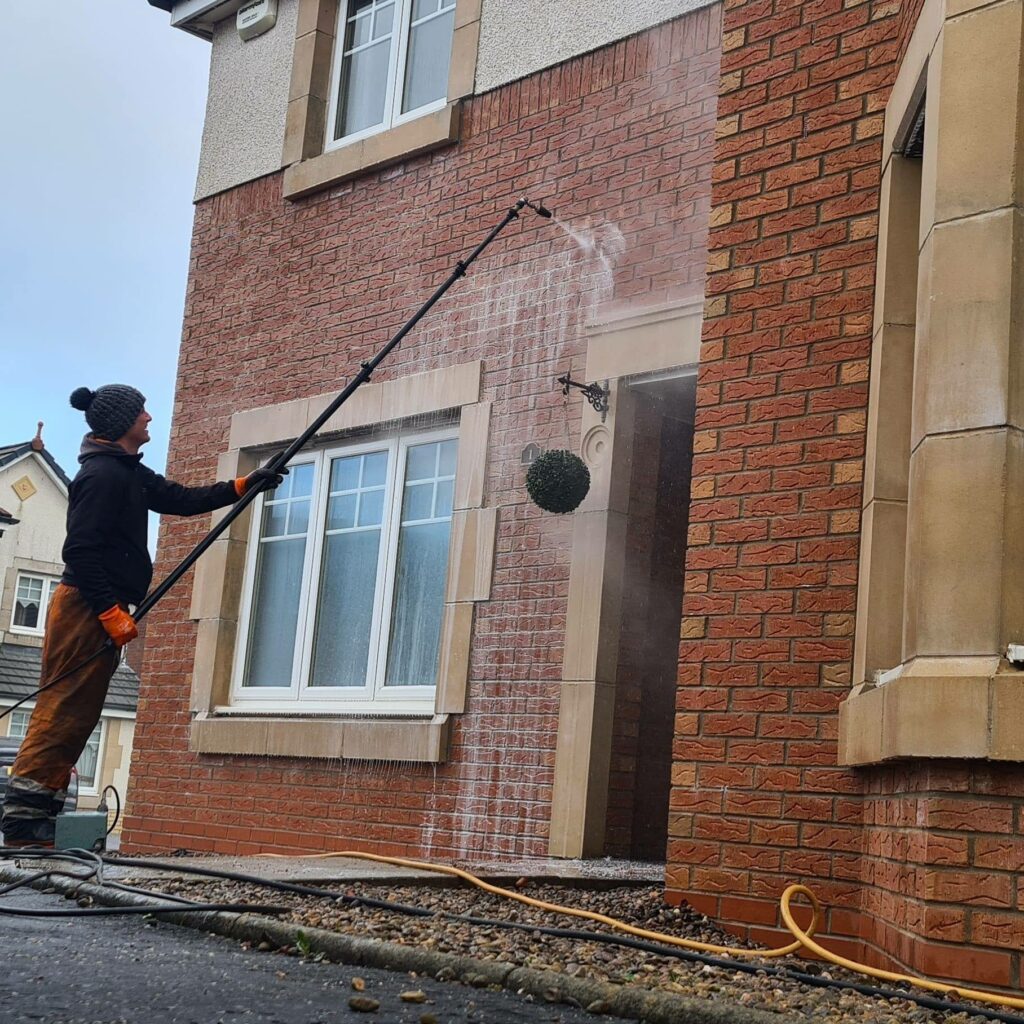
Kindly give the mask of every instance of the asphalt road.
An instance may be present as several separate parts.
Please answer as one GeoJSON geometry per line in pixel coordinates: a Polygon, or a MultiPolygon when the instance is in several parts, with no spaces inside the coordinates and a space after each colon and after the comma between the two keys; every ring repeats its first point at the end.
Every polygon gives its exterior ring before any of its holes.
{"type": "MultiPolygon", "coordinates": [[[[511,993],[484,991],[391,972],[323,963],[305,963],[294,957],[245,950],[231,940],[141,918],[16,918],[0,917],[2,980],[0,987],[0,1024],[221,1024],[332,1024],[336,1022],[419,1024],[424,1014],[431,1014],[439,1024],[535,1024],[593,1024],[602,1019],[572,1008],[530,1002],[511,993]],[[380,1001],[377,1012],[356,1012],[348,1006],[356,976],[366,981],[363,995],[380,1001]],[[429,1001],[418,1005],[401,1001],[400,992],[416,989],[424,991],[429,1001]]],[[[67,908],[73,904],[57,896],[21,890],[0,900],[0,907],[67,908]]]]}

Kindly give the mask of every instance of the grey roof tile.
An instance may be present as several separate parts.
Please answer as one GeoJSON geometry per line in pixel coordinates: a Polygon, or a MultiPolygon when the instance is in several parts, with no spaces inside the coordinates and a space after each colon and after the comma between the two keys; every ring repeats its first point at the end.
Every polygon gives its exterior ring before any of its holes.
{"type": "MultiPolygon", "coordinates": [[[[34,647],[5,643],[0,645],[0,699],[20,699],[38,688],[41,659],[41,649],[34,647]]],[[[135,672],[123,661],[115,671],[104,706],[106,710],[137,711],[139,680],[135,672]]]]}

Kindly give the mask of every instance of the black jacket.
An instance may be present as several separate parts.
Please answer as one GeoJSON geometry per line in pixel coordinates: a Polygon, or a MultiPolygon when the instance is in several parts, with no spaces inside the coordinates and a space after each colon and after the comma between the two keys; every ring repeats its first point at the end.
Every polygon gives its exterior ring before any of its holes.
{"type": "Polygon", "coordinates": [[[98,615],[120,602],[137,605],[145,597],[152,579],[153,568],[148,548],[148,511],[186,516],[208,512],[234,503],[238,498],[233,481],[205,487],[187,487],[167,480],[141,463],[141,455],[131,455],[117,445],[85,435],[79,456],[80,468],[69,489],[67,535],[63,550],[65,565],[62,582],[77,588],[98,615]]]}

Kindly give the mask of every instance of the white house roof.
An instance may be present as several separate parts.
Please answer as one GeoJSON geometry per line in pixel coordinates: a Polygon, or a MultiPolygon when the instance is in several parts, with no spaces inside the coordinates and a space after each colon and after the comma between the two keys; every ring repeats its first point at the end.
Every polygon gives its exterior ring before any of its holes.
{"type": "Polygon", "coordinates": [[[33,453],[40,457],[65,488],[70,486],[71,480],[45,447],[41,445],[37,446],[31,441],[5,445],[0,445],[0,469],[19,460],[29,454],[33,453]]]}

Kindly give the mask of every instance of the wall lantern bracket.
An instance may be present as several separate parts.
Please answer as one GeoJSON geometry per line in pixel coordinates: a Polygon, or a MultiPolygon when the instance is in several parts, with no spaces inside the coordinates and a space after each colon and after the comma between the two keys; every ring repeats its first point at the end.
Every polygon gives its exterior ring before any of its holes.
{"type": "Polygon", "coordinates": [[[610,390],[607,385],[607,380],[604,385],[596,383],[586,384],[572,380],[571,375],[567,373],[557,379],[557,383],[562,385],[562,394],[566,396],[570,393],[570,388],[575,388],[581,391],[584,397],[596,412],[600,413],[602,422],[605,421],[609,407],[610,390]]]}

